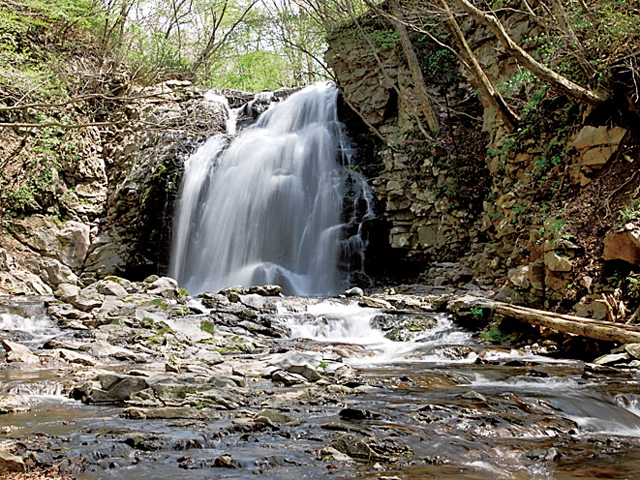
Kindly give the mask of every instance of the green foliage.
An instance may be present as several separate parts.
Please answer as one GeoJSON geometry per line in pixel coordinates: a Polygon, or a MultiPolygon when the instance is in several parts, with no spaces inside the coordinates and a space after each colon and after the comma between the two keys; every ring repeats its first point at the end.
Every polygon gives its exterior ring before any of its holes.
{"type": "Polygon", "coordinates": [[[618,212],[623,223],[627,223],[635,220],[640,218],[640,200],[634,199],[623,209],[618,212]]]}
{"type": "Polygon", "coordinates": [[[189,297],[189,292],[185,289],[181,287],[181,288],[178,289],[178,297],[180,298],[184,298],[189,297]]]}
{"type": "Polygon", "coordinates": [[[505,333],[500,330],[499,326],[493,325],[489,330],[480,334],[480,337],[482,340],[490,342],[494,344],[501,344],[499,345],[515,343],[516,337],[514,335],[505,333]]]}
{"type": "Polygon", "coordinates": [[[458,70],[457,63],[457,59],[453,53],[447,49],[440,49],[427,56],[423,63],[423,73],[425,80],[430,83],[441,84],[446,84],[451,82],[453,77],[457,74],[458,70]]]}
{"type": "Polygon", "coordinates": [[[153,326],[155,322],[153,318],[149,317],[143,317],[142,322],[141,322],[143,327],[148,327],[146,328],[153,326]]]}
{"type": "Polygon", "coordinates": [[[386,48],[399,49],[401,44],[400,39],[399,33],[394,29],[388,29],[384,30],[378,30],[374,32],[374,39],[376,43],[382,48],[386,48]]]}
{"type": "Polygon", "coordinates": [[[165,302],[159,299],[154,299],[153,302],[154,305],[164,311],[166,311],[168,308],[168,304],[165,302]]]}
{"type": "Polygon", "coordinates": [[[206,320],[201,323],[200,328],[203,331],[212,335],[216,334],[215,333],[215,326],[213,322],[206,320]]]}

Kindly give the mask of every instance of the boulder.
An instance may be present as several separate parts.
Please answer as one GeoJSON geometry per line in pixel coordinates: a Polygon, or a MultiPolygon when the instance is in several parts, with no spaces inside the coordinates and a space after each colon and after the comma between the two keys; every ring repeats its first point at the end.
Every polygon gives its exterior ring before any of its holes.
{"type": "Polygon", "coordinates": [[[178,285],[177,281],[171,278],[167,277],[161,277],[146,286],[146,293],[152,295],[156,295],[161,296],[165,298],[173,298],[177,296],[178,290],[178,285]]]}
{"type": "Polygon", "coordinates": [[[628,131],[620,127],[614,127],[610,128],[605,126],[596,127],[590,126],[584,126],[578,133],[573,141],[573,146],[582,154],[579,160],[579,164],[593,169],[603,167],[617,151],[621,142],[628,131]]]}
{"type": "Polygon", "coordinates": [[[62,284],[71,284],[75,285],[79,284],[79,280],[69,267],[63,264],[59,261],[53,258],[33,256],[28,259],[28,264],[32,271],[43,279],[49,286],[57,287],[62,284]]]}
{"type": "Polygon", "coordinates": [[[128,294],[127,290],[117,282],[109,280],[103,280],[98,283],[97,289],[99,294],[110,296],[122,297],[128,294]]]}
{"type": "Polygon", "coordinates": [[[632,344],[626,344],[624,348],[627,353],[636,359],[640,359],[640,343],[634,343],[632,344]]]}
{"type": "Polygon", "coordinates": [[[269,361],[268,365],[277,367],[283,370],[289,371],[290,367],[302,367],[307,366],[314,369],[318,368],[323,359],[322,354],[318,352],[304,352],[292,350],[283,354],[274,355],[269,361]]]}
{"type": "Polygon", "coordinates": [[[25,466],[23,458],[9,453],[8,452],[0,451],[0,472],[25,472],[25,466]]]}
{"type": "Polygon", "coordinates": [[[616,260],[621,260],[634,265],[640,265],[640,228],[631,223],[625,225],[622,229],[610,231],[606,234],[604,242],[604,252],[603,257],[605,261],[616,260]]]}
{"type": "Polygon", "coordinates": [[[331,446],[340,452],[347,455],[352,458],[365,459],[371,461],[386,460],[386,457],[377,454],[362,438],[352,434],[344,434],[332,442],[331,446]]]}
{"type": "Polygon", "coordinates": [[[28,364],[36,364],[40,363],[40,358],[36,355],[27,347],[18,343],[12,342],[6,340],[2,340],[2,344],[5,349],[7,353],[7,362],[20,362],[28,364]]]}
{"type": "Polygon", "coordinates": [[[276,370],[272,375],[272,380],[276,382],[280,382],[288,386],[293,385],[306,383],[307,379],[303,376],[299,374],[286,371],[282,370],[276,370]]]}
{"type": "Polygon", "coordinates": [[[568,258],[560,255],[554,251],[549,251],[544,254],[544,261],[546,266],[550,271],[555,272],[570,272],[573,267],[571,260],[568,258]]]}
{"type": "Polygon", "coordinates": [[[214,466],[218,468],[225,468],[234,469],[242,467],[237,460],[233,459],[231,455],[227,454],[223,454],[215,459],[214,466]]]}
{"type": "Polygon", "coordinates": [[[70,303],[70,300],[78,296],[80,292],[80,287],[74,284],[62,283],[58,287],[54,294],[58,298],[64,302],[70,303]]]}
{"type": "Polygon", "coordinates": [[[57,236],[60,246],[59,259],[66,265],[72,268],[78,268],[82,267],[85,258],[89,250],[90,240],[89,234],[90,230],[88,225],[79,222],[69,221],[64,223],[57,236]]]}
{"type": "Polygon", "coordinates": [[[81,293],[75,297],[70,298],[69,301],[73,306],[82,311],[85,312],[92,310],[92,309],[101,307],[103,303],[103,298],[96,294],[91,296],[81,293]]]}
{"type": "Polygon", "coordinates": [[[29,411],[31,408],[28,397],[21,395],[2,395],[0,398],[0,414],[17,413],[21,413],[29,411]]]}
{"type": "Polygon", "coordinates": [[[628,361],[632,358],[626,351],[621,353],[612,354],[608,354],[598,357],[593,363],[599,365],[609,365],[628,361]]]}
{"type": "Polygon", "coordinates": [[[527,289],[531,286],[529,279],[529,272],[530,268],[529,265],[523,265],[516,268],[510,269],[507,274],[509,280],[514,287],[527,289]]]}
{"type": "Polygon", "coordinates": [[[72,398],[88,403],[119,403],[130,399],[132,394],[148,388],[147,381],[143,378],[137,376],[116,374],[117,373],[105,373],[97,376],[94,381],[85,383],[72,391],[72,398]]]}
{"type": "Polygon", "coordinates": [[[83,365],[88,366],[94,366],[97,364],[97,360],[91,356],[86,354],[71,350],[65,349],[60,349],[60,358],[70,363],[83,365]]]}
{"type": "Polygon", "coordinates": [[[257,294],[263,296],[279,296],[282,291],[282,287],[278,285],[263,285],[261,286],[253,286],[249,288],[248,293],[253,294],[257,294]]]}

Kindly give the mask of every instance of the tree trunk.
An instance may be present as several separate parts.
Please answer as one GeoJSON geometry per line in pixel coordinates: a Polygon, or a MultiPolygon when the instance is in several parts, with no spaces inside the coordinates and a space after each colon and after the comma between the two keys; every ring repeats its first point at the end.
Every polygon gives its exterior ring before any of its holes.
{"type": "Polygon", "coordinates": [[[623,343],[640,343],[640,328],[627,325],[600,321],[567,315],[559,314],[496,302],[494,306],[494,311],[499,314],[525,322],[533,325],[546,327],[560,332],[573,334],[599,340],[623,343]]]}
{"type": "Polygon", "coordinates": [[[445,18],[450,30],[454,37],[464,59],[469,69],[495,110],[497,114],[509,131],[513,131],[516,129],[520,119],[511,109],[500,94],[493,86],[480,65],[475,55],[471,49],[446,1],[447,0],[438,0],[445,13],[445,18]]]}
{"type": "Polygon", "coordinates": [[[439,121],[431,103],[418,58],[405,25],[402,20],[402,13],[396,0],[389,0],[393,15],[388,18],[393,24],[399,34],[404,53],[417,91],[421,108],[426,120],[428,127],[431,132],[437,132],[439,129],[439,121]]]}
{"type": "Polygon", "coordinates": [[[596,106],[601,104],[609,98],[608,96],[592,91],[581,86],[560,75],[535,59],[514,42],[512,38],[508,35],[504,26],[493,14],[482,11],[477,8],[467,0],[456,0],[461,8],[477,21],[489,27],[507,51],[512,55],[526,68],[542,80],[546,81],[571,96],[585,103],[596,106]]]}

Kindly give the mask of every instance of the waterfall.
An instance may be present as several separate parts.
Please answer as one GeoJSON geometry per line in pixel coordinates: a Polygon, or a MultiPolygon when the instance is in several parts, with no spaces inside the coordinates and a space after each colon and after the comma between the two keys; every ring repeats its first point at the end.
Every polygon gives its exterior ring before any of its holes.
{"type": "Polygon", "coordinates": [[[229,140],[226,135],[213,136],[186,162],[174,223],[174,236],[169,273],[192,294],[238,285],[280,284],[286,293],[298,295],[331,294],[346,286],[348,272],[339,267],[344,243],[353,246],[353,238],[343,238],[342,211],[350,175],[344,167],[351,152],[341,123],[337,119],[337,89],[333,84],[323,83],[307,87],[268,109],[255,124],[229,140]]]}

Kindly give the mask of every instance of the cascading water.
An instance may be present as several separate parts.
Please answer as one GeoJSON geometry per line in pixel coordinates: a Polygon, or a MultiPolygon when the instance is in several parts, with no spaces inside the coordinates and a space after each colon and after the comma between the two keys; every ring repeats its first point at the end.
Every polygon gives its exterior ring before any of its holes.
{"type": "Polygon", "coordinates": [[[187,161],[177,208],[170,272],[192,294],[238,285],[280,284],[286,293],[301,295],[329,294],[346,285],[347,273],[340,268],[341,245],[350,246],[361,244],[351,238],[341,239],[343,229],[341,219],[348,175],[343,170],[343,164],[348,161],[349,147],[341,124],[337,118],[337,87],[324,82],[305,88],[262,114],[257,123],[229,141],[226,136],[212,137],[187,161]]]}

